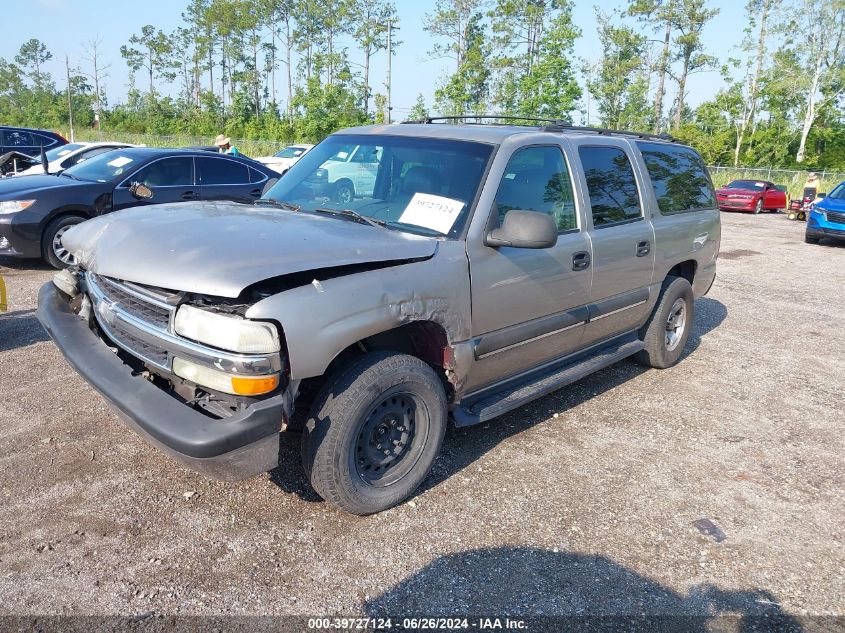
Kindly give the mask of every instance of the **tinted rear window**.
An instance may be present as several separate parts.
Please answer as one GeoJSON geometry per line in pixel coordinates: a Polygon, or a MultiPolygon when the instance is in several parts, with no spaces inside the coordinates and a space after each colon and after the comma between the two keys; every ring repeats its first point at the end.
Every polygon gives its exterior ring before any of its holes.
{"type": "Polygon", "coordinates": [[[579,152],[586,179],[594,226],[597,227],[639,219],[642,215],[637,185],[632,166],[626,154],[620,148],[605,146],[580,146],[579,152]]]}
{"type": "Polygon", "coordinates": [[[710,177],[702,160],[694,150],[683,147],[654,143],[638,142],[650,177],[661,214],[667,215],[713,208],[717,205],[710,177]]]}
{"type": "Polygon", "coordinates": [[[221,185],[246,184],[250,182],[249,174],[249,170],[247,166],[236,161],[223,158],[201,157],[197,157],[196,162],[198,173],[199,183],[203,185],[221,185]]]}

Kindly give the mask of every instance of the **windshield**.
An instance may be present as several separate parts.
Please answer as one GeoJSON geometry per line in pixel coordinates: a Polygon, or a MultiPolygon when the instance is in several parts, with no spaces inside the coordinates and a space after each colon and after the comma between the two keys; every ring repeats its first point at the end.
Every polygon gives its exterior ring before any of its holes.
{"type": "Polygon", "coordinates": [[[845,181],[836,186],[827,197],[832,199],[841,200],[845,200],[845,181]]]}
{"type": "Polygon", "coordinates": [[[86,145],[78,144],[66,144],[45,152],[46,157],[49,162],[55,161],[79,149],[82,149],[86,145]]]}
{"type": "Polygon", "coordinates": [[[140,158],[118,150],[104,153],[77,164],[65,170],[63,174],[82,180],[100,182],[108,182],[121,175],[125,174],[139,162],[140,158]]]}
{"type": "Polygon", "coordinates": [[[734,189],[745,189],[759,191],[764,191],[766,183],[761,181],[736,180],[728,184],[725,188],[734,189]]]}
{"type": "Polygon", "coordinates": [[[493,149],[489,144],[441,139],[393,136],[351,135],[335,135],[328,138],[304,155],[276,185],[265,194],[264,198],[295,205],[305,212],[343,211],[350,210],[393,228],[434,236],[457,236],[465,222],[493,149]]]}
{"type": "Polygon", "coordinates": [[[303,154],[305,148],[297,147],[287,147],[273,155],[279,158],[294,158],[298,157],[303,154]]]}

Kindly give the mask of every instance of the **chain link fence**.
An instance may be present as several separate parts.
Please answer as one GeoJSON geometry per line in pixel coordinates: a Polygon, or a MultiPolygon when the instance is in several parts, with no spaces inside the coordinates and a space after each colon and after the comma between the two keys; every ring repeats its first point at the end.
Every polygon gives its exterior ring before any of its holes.
{"type": "MultiPolygon", "coordinates": [[[[811,170],[792,170],[769,168],[751,168],[724,166],[707,166],[716,189],[725,185],[731,181],[739,179],[748,180],[763,180],[786,186],[789,193],[792,197],[799,197],[803,192],[803,186],[808,174],[811,170]]],[[[839,172],[823,170],[814,170],[820,180],[818,192],[829,192],[839,183],[845,181],[845,172],[839,172]]]]}

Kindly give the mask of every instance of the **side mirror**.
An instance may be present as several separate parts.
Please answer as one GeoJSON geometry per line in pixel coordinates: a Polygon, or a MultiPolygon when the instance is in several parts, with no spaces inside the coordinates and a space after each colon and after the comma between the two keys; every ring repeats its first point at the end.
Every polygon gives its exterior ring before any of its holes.
{"type": "Polygon", "coordinates": [[[137,182],[133,182],[130,186],[129,190],[132,195],[137,198],[142,199],[153,199],[153,191],[147,186],[142,183],[137,182]]]}
{"type": "Polygon", "coordinates": [[[262,190],[262,197],[277,183],[279,179],[277,178],[270,178],[265,184],[262,190]]]}
{"type": "Polygon", "coordinates": [[[817,196],[819,198],[824,198],[828,195],[827,194],[826,192],[821,192],[823,193],[818,193],[817,196]]]}
{"type": "Polygon", "coordinates": [[[506,213],[501,227],[492,230],[485,238],[485,245],[493,247],[509,246],[516,248],[545,249],[553,246],[557,243],[558,231],[555,221],[550,215],[540,212],[521,210],[511,210],[506,213]]]}

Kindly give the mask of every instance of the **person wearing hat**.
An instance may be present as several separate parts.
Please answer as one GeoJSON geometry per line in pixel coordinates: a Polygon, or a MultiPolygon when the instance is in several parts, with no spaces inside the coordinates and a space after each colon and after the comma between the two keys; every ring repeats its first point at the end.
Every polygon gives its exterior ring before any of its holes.
{"type": "Polygon", "coordinates": [[[231,139],[223,134],[219,134],[215,140],[215,144],[218,148],[219,153],[229,154],[234,155],[240,155],[239,151],[236,146],[231,145],[231,139]]]}

